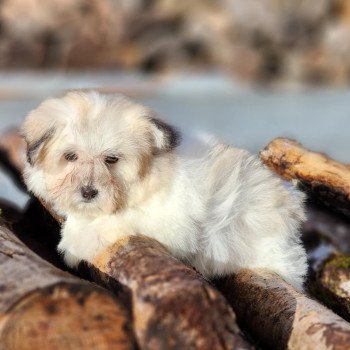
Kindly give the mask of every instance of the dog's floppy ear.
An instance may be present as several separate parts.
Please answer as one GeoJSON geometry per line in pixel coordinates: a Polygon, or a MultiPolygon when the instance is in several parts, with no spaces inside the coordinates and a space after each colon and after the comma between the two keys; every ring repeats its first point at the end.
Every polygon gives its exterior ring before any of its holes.
{"type": "Polygon", "coordinates": [[[181,140],[181,136],[179,132],[173,127],[169,125],[163,121],[155,117],[151,116],[149,119],[151,123],[152,132],[155,144],[155,152],[158,153],[166,152],[170,151],[179,145],[181,140]]]}
{"type": "Polygon", "coordinates": [[[21,133],[27,145],[27,160],[30,165],[34,165],[43,150],[45,145],[53,136],[57,127],[57,99],[48,99],[41,104],[38,108],[30,112],[23,124],[21,129],[21,133]]]}
{"type": "Polygon", "coordinates": [[[27,146],[26,156],[27,160],[30,165],[34,165],[35,162],[39,156],[39,154],[42,150],[43,149],[45,144],[52,136],[54,132],[54,128],[51,128],[45,132],[40,138],[35,141],[30,142],[27,137],[25,139],[27,146]]]}

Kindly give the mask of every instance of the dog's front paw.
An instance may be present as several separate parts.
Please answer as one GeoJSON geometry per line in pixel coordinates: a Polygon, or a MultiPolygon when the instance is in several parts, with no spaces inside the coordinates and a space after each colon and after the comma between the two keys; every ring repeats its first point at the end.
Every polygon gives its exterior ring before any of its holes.
{"type": "Polygon", "coordinates": [[[67,265],[71,267],[75,267],[83,260],[91,263],[96,254],[97,254],[104,248],[105,244],[103,244],[96,233],[91,229],[89,229],[89,225],[87,225],[83,232],[71,226],[66,226],[62,233],[62,238],[57,248],[59,252],[63,255],[64,260],[67,265]]]}
{"type": "Polygon", "coordinates": [[[80,259],[74,255],[67,251],[59,251],[62,253],[64,262],[67,263],[65,264],[71,268],[77,268],[79,264],[81,261],[81,259],[80,259]]]}
{"type": "Polygon", "coordinates": [[[76,221],[67,219],[62,231],[62,238],[58,246],[58,251],[62,254],[67,265],[71,267],[75,267],[83,260],[92,263],[95,257],[108,247],[112,245],[120,239],[122,239],[132,234],[130,227],[113,216],[104,216],[83,224],[77,223],[76,221]]]}
{"type": "Polygon", "coordinates": [[[81,257],[78,257],[74,250],[75,249],[71,250],[72,246],[72,244],[70,244],[69,240],[65,239],[62,239],[57,247],[57,251],[62,255],[63,259],[67,266],[71,267],[72,268],[76,268],[79,264],[82,259],[81,257]]]}
{"type": "Polygon", "coordinates": [[[115,215],[111,216],[104,216],[96,219],[87,225],[86,230],[86,235],[90,237],[96,236],[98,240],[101,247],[105,248],[115,243],[119,240],[123,239],[133,234],[133,233],[130,227],[117,217],[115,215]]]}

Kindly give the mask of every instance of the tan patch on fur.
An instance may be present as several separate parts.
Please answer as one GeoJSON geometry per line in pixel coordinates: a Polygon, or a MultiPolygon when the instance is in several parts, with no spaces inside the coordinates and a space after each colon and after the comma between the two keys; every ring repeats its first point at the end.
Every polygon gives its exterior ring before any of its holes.
{"type": "MultiPolygon", "coordinates": [[[[167,153],[161,158],[154,159],[154,161],[159,163],[154,165],[155,169],[159,168],[163,169],[161,178],[156,170],[154,173],[151,166],[148,171],[145,175],[140,181],[137,186],[134,186],[134,191],[130,191],[128,199],[128,206],[136,206],[150,199],[154,195],[158,193],[160,189],[165,189],[170,186],[172,183],[172,178],[175,171],[175,157],[172,153],[167,153]]],[[[150,156],[150,163],[152,160],[152,156],[150,156]]]]}
{"type": "Polygon", "coordinates": [[[115,198],[115,206],[114,211],[116,212],[122,209],[126,206],[127,200],[125,189],[124,189],[117,183],[115,179],[112,178],[111,180],[114,191],[114,192],[119,196],[115,198]]]}
{"type": "Polygon", "coordinates": [[[146,176],[149,171],[150,166],[151,162],[151,155],[146,153],[143,153],[139,158],[139,177],[142,179],[146,176]]]}

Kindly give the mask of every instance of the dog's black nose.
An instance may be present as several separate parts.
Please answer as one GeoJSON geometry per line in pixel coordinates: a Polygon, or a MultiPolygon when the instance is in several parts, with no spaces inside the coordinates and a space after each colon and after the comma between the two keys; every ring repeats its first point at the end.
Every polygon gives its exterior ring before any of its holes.
{"type": "Polygon", "coordinates": [[[83,186],[81,189],[81,193],[83,198],[90,200],[94,198],[98,193],[98,191],[94,188],[90,186],[83,186]]]}

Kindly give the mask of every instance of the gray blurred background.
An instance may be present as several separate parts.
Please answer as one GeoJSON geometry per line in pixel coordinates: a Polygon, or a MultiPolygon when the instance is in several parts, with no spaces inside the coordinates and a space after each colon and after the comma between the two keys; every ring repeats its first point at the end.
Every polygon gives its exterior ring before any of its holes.
{"type": "MultiPolygon", "coordinates": [[[[46,97],[59,95],[68,89],[98,89],[105,92],[122,92],[154,108],[165,118],[182,129],[191,130],[203,130],[212,133],[233,144],[257,152],[275,137],[284,136],[296,139],[309,148],[327,153],[338,160],[350,163],[350,139],[348,135],[350,124],[350,0],[75,0],[2,0],[0,4],[0,133],[19,125],[27,113],[46,97]]],[[[10,199],[22,207],[27,197],[18,192],[4,173],[0,172],[0,197],[10,199]]]]}

